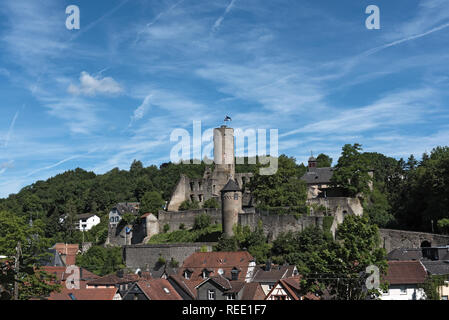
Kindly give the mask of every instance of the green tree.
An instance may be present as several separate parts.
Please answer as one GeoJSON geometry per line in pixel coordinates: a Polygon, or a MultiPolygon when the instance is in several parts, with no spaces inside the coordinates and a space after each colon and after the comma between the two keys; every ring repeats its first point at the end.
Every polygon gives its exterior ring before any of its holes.
{"type": "Polygon", "coordinates": [[[196,216],[194,221],[194,225],[193,229],[196,230],[206,229],[206,228],[210,226],[211,222],[211,216],[207,214],[201,214],[197,216],[196,216]]]}
{"type": "Polygon", "coordinates": [[[391,208],[387,196],[380,191],[376,186],[373,191],[369,193],[364,202],[364,214],[369,216],[370,221],[378,226],[382,228],[388,227],[394,220],[394,216],[390,212],[391,208]]]}
{"type": "Polygon", "coordinates": [[[347,192],[349,196],[355,196],[360,193],[364,193],[369,191],[369,184],[372,180],[369,174],[368,161],[361,155],[360,151],[362,150],[361,145],[357,144],[352,145],[346,144],[342,149],[342,153],[331,180],[332,184],[336,187],[341,187],[347,192]]]}
{"type": "Polygon", "coordinates": [[[60,286],[49,282],[54,278],[50,275],[38,269],[42,260],[48,257],[46,250],[49,246],[49,240],[44,238],[43,225],[42,221],[36,220],[31,227],[26,220],[11,213],[6,211],[0,211],[0,252],[7,257],[6,262],[0,261],[0,285],[6,292],[2,298],[10,298],[14,297],[14,289],[15,283],[17,283],[19,292],[19,299],[23,300],[27,300],[31,298],[42,298],[47,296],[53,291],[58,290],[60,286]],[[15,263],[17,252],[19,252],[19,270],[9,267],[15,263]]]}
{"type": "Polygon", "coordinates": [[[331,167],[332,165],[333,159],[328,156],[328,155],[321,153],[321,155],[320,153],[316,159],[317,161],[317,167],[320,168],[331,167]]]}
{"type": "Polygon", "coordinates": [[[160,193],[156,191],[152,191],[150,192],[146,192],[142,198],[141,202],[140,211],[142,213],[152,213],[156,215],[158,214],[158,211],[162,209],[165,202],[162,197],[160,193]]]}
{"type": "Polygon", "coordinates": [[[273,175],[261,175],[258,169],[249,184],[249,187],[253,195],[256,199],[259,207],[265,208],[270,207],[280,207],[299,206],[304,205],[307,197],[307,190],[306,183],[301,178],[305,172],[305,168],[296,164],[296,160],[293,158],[289,158],[282,154],[278,159],[278,171],[273,175]]]}
{"type": "Polygon", "coordinates": [[[441,233],[445,234],[449,234],[449,218],[445,218],[440,220],[437,222],[438,229],[439,229],[441,233]]]}
{"type": "Polygon", "coordinates": [[[372,296],[377,297],[380,293],[381,288],[369,290],[363,290],[367,276],[365,273],[366,268],[371,265],[377,266],[382,274],[386,272],[387,267],[386,254],[385,249],[380,248],[380,237],[378,227],[370,223],[368,217],[360,217],[353,215],[348,215],[337,229],[336,238],[338,246],[335,250],[336,254],[334,274],[342,275],[336,281],[332,281],[329,285],[338,300],[362,300],[372,296]]]}
{"type": "Polygon", "coordinates": [[[122,247],[110,247],[106,248],[102,246],[93,246],[85,253],[81,255],[77,255],[76,260],[76,265],[84,268],[100,276],[103,276],[117,271],[126,267],[123,262],[122,253],[122,247]]]}

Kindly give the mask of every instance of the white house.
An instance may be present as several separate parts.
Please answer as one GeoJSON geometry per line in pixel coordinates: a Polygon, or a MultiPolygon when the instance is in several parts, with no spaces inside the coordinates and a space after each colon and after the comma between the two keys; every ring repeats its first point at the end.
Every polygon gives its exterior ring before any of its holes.
{"type": "Polygon", "coordinates": [[[101,219],[97,215],[93,214],[81,214],[77,216],[76,230],[77,229],[83,231],[88,231],[100,223],[101,219]]]}
{"type": "Polygon", "coordinates": [[[387,275],[382,279],[388,283],[389,287],[388,291],[383,293],[380,297],[381,300],[424,300],[426,297],[424,290],[421,286],[427,280],[427,273],[423,265],[420,261],[412,260],[414,261],[388,261],[388,268],[387,275]]]}

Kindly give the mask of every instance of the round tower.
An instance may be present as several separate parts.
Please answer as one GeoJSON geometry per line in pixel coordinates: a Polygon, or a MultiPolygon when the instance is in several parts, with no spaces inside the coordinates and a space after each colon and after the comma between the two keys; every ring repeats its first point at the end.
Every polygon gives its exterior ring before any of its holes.
{"type": "Polygon", "coordinates": [[[221,191],[222,211],[222,221],[223,233],[225,237],[229,238],[234,236],[233,227],[238,224],[239,220],[239,213],[242,212],[242,191],[237,183],[231,178],[221,191]]]}
{"type": "Polygon", "coordinates": [[[235,174],[234,134],[234,129],[224,125],[219,128],[214,129],[214,153],[215,171],[224,173],[229,175],[228,179],[235,174]]]}

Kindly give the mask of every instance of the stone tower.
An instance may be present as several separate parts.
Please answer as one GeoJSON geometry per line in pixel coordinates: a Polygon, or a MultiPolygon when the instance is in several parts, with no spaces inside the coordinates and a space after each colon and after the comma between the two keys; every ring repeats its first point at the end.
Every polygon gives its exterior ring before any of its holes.
{"type": "Polygon", "coordinates": [[[215,166],[212,175],[212,193],[219,196],[222,189],[231,178],[235,176],[235,172],[234,129],[224,125],[219,128],[214,129],[214,160],[215,166]]]}
{"type": "Polygon", "coordinates": [[[234,234],[233,227],[238,224],[239,220],[239,215],[242,211],[242,191],[237,183],[231,178],[221,191],[222,213],[222,219],[223,233],[226,238],[231,238],[234,234]]]}

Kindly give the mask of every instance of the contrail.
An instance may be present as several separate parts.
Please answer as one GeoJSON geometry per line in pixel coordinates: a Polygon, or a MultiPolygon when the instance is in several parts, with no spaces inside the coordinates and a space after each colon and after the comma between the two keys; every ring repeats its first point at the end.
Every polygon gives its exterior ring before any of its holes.
{"type": "Polygon", "coordinates": [[[222,16],[217,19],[212,29],[212,32],[216,32],[220,26],[223,21],[225,17],[230,11],[234,5],[234,3],[237,1],[235,0],[231,0],[230,4],[226,7],[225,11],[222,16]]]}
{"type": "Polygon", "coordinates": [[[12,132],[14,128],[16,120],[17,120],[19,113],[19,111],[17,111],[10,125],[7,135],[5,139],[4,145],[5,149],[8,145],[9,141],[11,137],[12,132]]]}
{"type": "Polygon", "coordinates": [[[440,26],[434,28],[426,32],[408,37],[403,39],[392,42],[369,50],[361,54],[361,56],[368,56],[376,53],[387,48],[409,41],[423,37],[446,28],[449,27],[449,23],[447,23],[440,26]]]}
{"type": "MultiPolygon", "coordinates": [[[[159,13],[153,20],[146,25],[146,29],[150,28],[153,25],[159,21],[161,17],[170,12],[183,2],[185,1],[183,0],[181,0],[179,1],[173,5],[168,9],[159,13]]],[[[138,32],[137,36],[134,42],[134,45],[139,41],[140,37],[141,34],[144,33],[144,30],[140,30],[142,31],[138,32]]]]}

